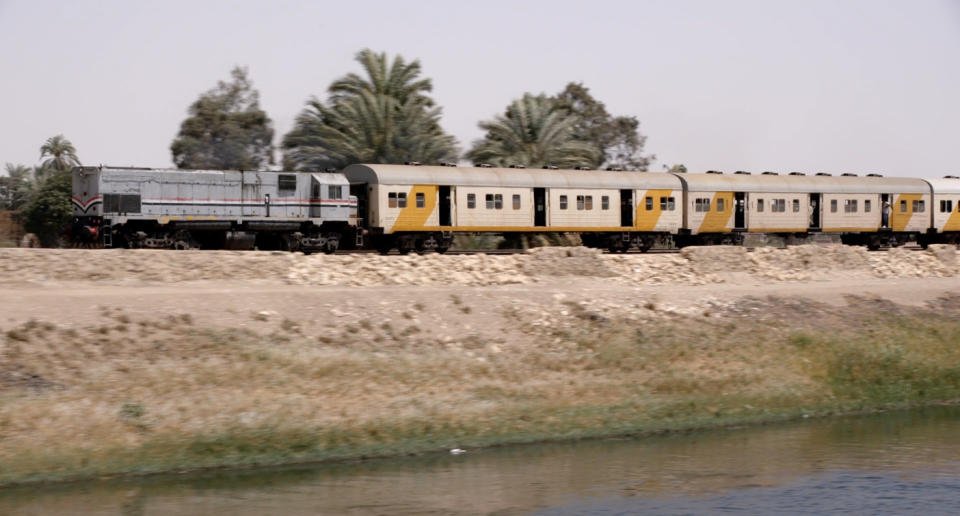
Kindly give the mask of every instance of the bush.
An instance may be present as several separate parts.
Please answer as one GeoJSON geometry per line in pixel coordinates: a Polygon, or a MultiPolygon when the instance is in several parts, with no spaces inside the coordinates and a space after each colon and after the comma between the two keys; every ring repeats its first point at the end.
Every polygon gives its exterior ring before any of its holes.
{"type": "Polygon", "coordinates": [[[72,189],[72,171],[55,171],[50,177],[46,179],[33,199],[24,210],[24,224],[26,231],[36,234],[44,247],[54,247],[58,246],[60,236],[64,234],[72,214],[70,198],[72,189]]]}

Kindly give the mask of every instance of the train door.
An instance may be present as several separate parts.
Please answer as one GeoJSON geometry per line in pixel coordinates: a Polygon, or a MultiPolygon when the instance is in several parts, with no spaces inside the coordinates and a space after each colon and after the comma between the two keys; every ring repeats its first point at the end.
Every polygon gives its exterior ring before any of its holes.
{"type": "Polygon", "coordinates": [[[819,230],[821,227],[821,214],[822,206],[820,193],[811,193],[809,199],[809,225],[808,229],[813,230],[819,230]]]}
{"type": "Polygon", "coordinates": [[[439,220],[439,226],[452,226],[451,211],[451,186],[439,186],[438,192],[439,202],[438,210],[439,220]]]}
{"type": "Polygon", "coordinates": [[[312,218],[322,218],[322,199],[321,190],[322,188],[321,183],[314,178],[311,178],[310,198],[309,205],[309,216],[312,218]]]}
{"type": "Polygon", "coordinates": [[[633,190],[620,190],[620,205],[621,213],[620,211],[621,225],[623,227],[633,227],[633,221],[634,212],[633,203],[633,190]]]}
{"type": "Polygon", "coordinates": [[[256,216],[264,214],[265,206],[265,198],[262,192],[260,176],[255,172],[242,172],[241,203],[241,214],[244,216],[256,216]]]}
{"type": "Polygon", "coordinates": [[[742,230],[746,229],[745,216],[745,192],[734,192],[734,208],[735,212],[734,221],[734,230],[742,230]]]}
{"type": "Polygon", "coordinates": [[[892,210],[892,200],[890,194],[881,194],[881,227],[889,229],[892,210]]]}
{"type": "Polygon", "coordinates": [[[534,227],[544,227],[547,225],[546,206],[546,195],[545,188],[534,188],[534,205],[535,209],[534,216],[534,227]]]}

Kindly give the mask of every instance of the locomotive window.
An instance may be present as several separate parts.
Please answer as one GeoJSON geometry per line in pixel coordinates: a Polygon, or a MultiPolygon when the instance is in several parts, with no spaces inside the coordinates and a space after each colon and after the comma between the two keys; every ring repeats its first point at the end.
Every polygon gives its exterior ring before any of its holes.
{"type": "Polygon", "coordinates": [[[487,194],[486,193],[485,198],[486,209],[493,209],[494,207],[493,194],[487,194]]]}
{"type": "Polygon", "coordinates": [[[342,185],[329,185],[328,188],[328,199],[342,199],[342,185]]]}
{"type": "Polygon", "coordinates": [[[416,207],[419,208],[424,208],[425,206],[425,194],[420,192],[416,193],[416,207]]]}
{"type": "Polygon", "coordinates": [[[718,213],[719,212],[723,212],[724,210],[725,200],[721,198],[722,199],[718,199],[716,204],[718,213]]]}
{"type": "Polygon", "coordinates": [[[868,199],[864,201],[864,211],[867,213],[871,212],[871,200],[868,199]]]}
{"type": "Polygon", "coordinates": [[[280,174],[278,177],[278,197],[291,197],[295,195],[296,191],[296,175],[290,174],[280,174]]]}
{"type": "Polygon", "coordinates": [[[836,199],[832,199],[830,203],[830,211],[835,214],[838,210],[838,202],[836,199]]]}
{"type": "Polygon", "coordinates": [[[494,197],[494,208],[497,209],[502,209],[503,207],[503,199],[502,194],[495,194],[494,197]]]}
{"type": "Polygon", "coordinates": [[[314,183],[312,184],[311,193],[311,198],[314,199],[319,199],[320,197],[320,184],[318,183],[314,183]]]}
{"type": "Polygon", "coordinates": [[[397,193],[395,192],[391,192],[389,193],[388,194],[388,207],[391,208],[397,208],[398,203],[397,202],[397,193]]]}
{"type": "Polygon", "coordinates": [[[566,195],[562,195],[559,197],[560,209],[562,210],[566,210],[568,204],[566,195]]]}
{"type": "Polygon", "coordinates": [[[793,212],[799,212],[800,210],[800,202],[797,198],[792,201],[793,208],[793,212]]]}
{"type": "Polygon", "coordinates": [[[584,210],[585,206],[585,197],[581,195],[577,195],[576,198],[577,206],[577,210],[584,210]]]}
{"type": "Polygon", "coordinates": [[[764,200],[762,199],[758,199],[757,202],[757,211],[759,212],[763,212],[764,210],[764,200]]]}
{"type": "Polygon", "coordinates": [[[405,193],[398,193],[397,196],[397,204],[399,208],[406,208],[407,206],[407,194],[405,193]]]}
{"type": "Polygon", "coordinates": [[[645,197],[645,209],[649,211],[653,210],[653,197],[645,197]]]}
{"type": "Polygon", "coordinates": [[[906,200],[901,200],[900,203],[900,209],[901,213],[905,213],[907,210],[907,205],[906,200]]]}
{"type": "Polygon", "coordinates": [[[140,213],[141,209],[141,199],[140,195],[120,195],[120,211],[126,213],[140,213]]]}
{"type": "Polygon", "coordinates": [[[519,194],[514,194],[512,197],[513,210],[519,210],[521,207],[521,197],[519,194]]]}
{"type": "Polygon", "coordinates": [[[475,209],[476,207],[476,195],[471,193],[472,194],[467,194],[467,208],[470,209],[475,209]]]}
{"type": "Polygon", "coordinates": [[[601,209],[604,210],[609,210],[609,196],[602,196],[601,199],[601,209]]]}
{"type": "Polygon", "coordinates": [[[592,210],[593,208],[593,200],[592,196],[586,196],[585,199],[585,209],[588,210],[592,210]]]}

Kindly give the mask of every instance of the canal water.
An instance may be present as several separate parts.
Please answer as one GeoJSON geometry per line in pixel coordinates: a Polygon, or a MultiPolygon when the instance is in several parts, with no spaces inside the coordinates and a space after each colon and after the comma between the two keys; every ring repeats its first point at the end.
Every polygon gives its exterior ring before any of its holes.
{"type": "Polygon", "coordinates": [[[0,514],[190,515],[211,514],[252,515],[376,514],[393,515],[451,515],[710,514],[728,512],[743,514],[960,514],[960,407],[934,407],[908,411],[631,439],[616,439],[509,447],[407,458],[258,470],[179,475],[46,486],[0,489],[0,514]]]}

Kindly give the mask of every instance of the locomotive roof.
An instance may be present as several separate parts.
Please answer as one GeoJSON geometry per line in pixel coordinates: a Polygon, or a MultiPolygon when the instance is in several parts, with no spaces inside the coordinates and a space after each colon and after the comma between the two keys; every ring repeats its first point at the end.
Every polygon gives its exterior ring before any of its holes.
{"type": "Polygon", "coordinates": [[[900,178],[837,176],[759,175],[733,174],[684,174],[675,174],[687,184],[688,191],[734,191],[784,193],[803,193],[807,192],[826,193],[930,193],[930,186],[925,180],[917,178],[900,178]]]}
{"type": "Polygon", "coordinates": [[[377,164],[359,164],[346,167],[342,172],[351,183],[411,185],[420,184],[474,186],[601,188],[617,189],[626,188],[640,188],[681,189],[681,181],[671,174],[626,171],[530,169],[514,168],[490,168],[377,164]]]}

